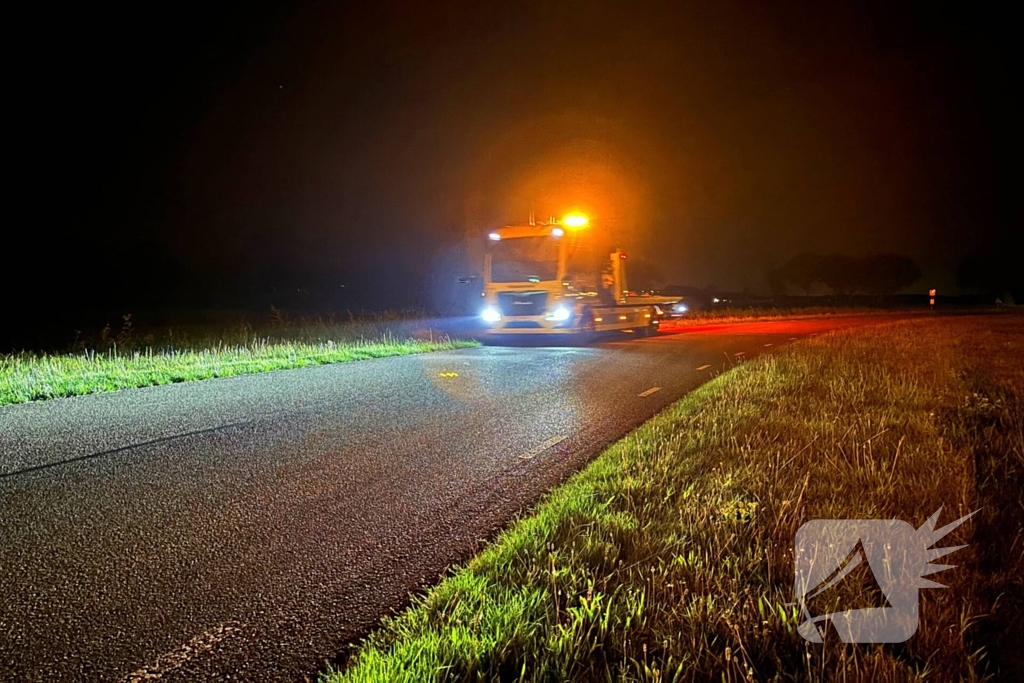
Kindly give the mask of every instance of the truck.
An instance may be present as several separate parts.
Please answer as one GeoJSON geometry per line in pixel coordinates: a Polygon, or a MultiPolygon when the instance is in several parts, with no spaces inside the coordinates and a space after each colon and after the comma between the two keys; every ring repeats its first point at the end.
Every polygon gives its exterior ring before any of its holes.
{"type": "Polygon", "coordinates": [[[589,343],[599,332],[630,331],[639,336],[650,336],[656,333],[663,317],[677,299],[653,296],[636,297],[630,294],[626,274],[627,255],[605,236],[590,228],[587,217],[572,214],[560,220],[532,221],[525,225],[508,225],[491,231],[487,236],[488,247],[484,256],[481,318],[486,327],[483,340],[544,335],[561,336],[578,343],[589,343]]]}

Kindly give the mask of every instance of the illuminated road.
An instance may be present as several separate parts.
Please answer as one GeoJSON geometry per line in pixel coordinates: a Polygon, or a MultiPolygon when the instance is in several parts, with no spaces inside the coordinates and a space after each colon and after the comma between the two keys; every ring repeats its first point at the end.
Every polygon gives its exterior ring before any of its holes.
{"type": "Polygon", "coordinates": [[[604,446],[723,369],[806,335],[873,320],[852,318],[716,326],[641,341],[624,337],[590,348],[482,348],[287,371],[0,408],[0,680],[58,681],[137,680],[161,672],[160,680],[300,680],[315,673],[421,585],[434,582],[450,563],[465,559],[504,522],[582,465],[604,446]]]}

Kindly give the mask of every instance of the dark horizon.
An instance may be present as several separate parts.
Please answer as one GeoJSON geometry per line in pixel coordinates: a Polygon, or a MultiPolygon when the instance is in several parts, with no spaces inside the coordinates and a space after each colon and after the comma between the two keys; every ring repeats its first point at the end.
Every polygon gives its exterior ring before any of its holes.
{"type": "Polygon", "coordinates": [[[462,239],[505,223],[582,208],[625,231],[631,246],[661,273],[664,283],[766,291],[767,273],[798,253],[897,253],[911,256],[924,272],[918,287],[957,291],[957,270],[969,255],[1007,251],[1020,228],[1020,207],[1009,181],[1019,145],[1008,19],[991,5],[953,14],[926,4],[719,4],[689,7],[592,3],[500,5],[448,3],[424,10],[408,5],[343,8],[326,4],[185,10],[92,11],[24,18],[26,56],[16,77],[15,201],[30,208],[8,230],[8,280],[16,325],[75,320],[78,311],[262,305],[284,289],[316,291],[320,308],[397,308],[430,305],[430,288],[462,239]]]}

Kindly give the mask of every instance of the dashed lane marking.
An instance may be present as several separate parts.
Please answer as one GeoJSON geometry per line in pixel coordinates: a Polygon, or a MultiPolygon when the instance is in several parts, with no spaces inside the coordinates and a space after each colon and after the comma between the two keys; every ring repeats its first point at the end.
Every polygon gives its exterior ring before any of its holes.
{"type": "Polygon", "coordinates": [[[741,357],[745,355],[745,352],[741,351],[742,352],[737,352],[733,354],[736,357],[741,357]]]}
{"type": "Polygon", "coordinates": [[[653,387],[637,395],[640,397],[647,397],[661,390],[661,387],[653,387]]]}
{"type": "Polygon", "coordinates": [[[241,631],[243,626],[234,622],[227,622],[191,639],[188,643],[173,651],[158,657],[154,663],[143,667],[129,674],[123,679],[124,683],[141,683],[148,681],[158,680],[170,672],[181,668],[198,657],[213,650],[219,643],[241,631]]]}
{"type": "Polygon", "coordinates": [[[767,343],[763,345],[765,348],[773,346],[772,345],[772,343],[767,343]]]}
{"type": "Polygon", "coordinates": [[[518,456],[521,459],[527,460],[535,457],[546,450],[560,443],[568,438],[567,436],[564,435],[551,438],[534,448],[518,456]]]}
{"type": "Polygon", "coordinates": [[[702,371],[707,369],[711,367],[711,365],[710,364],[706,364],[701,366],[696,369],[698,371],[702,371]]]}

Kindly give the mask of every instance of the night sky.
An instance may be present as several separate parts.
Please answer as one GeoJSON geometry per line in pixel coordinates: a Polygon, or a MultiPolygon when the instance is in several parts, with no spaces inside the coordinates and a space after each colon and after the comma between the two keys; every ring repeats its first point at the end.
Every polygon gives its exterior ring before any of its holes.
{"type": "Polygon", "coordinates": [[[962,257],[1010,238],[1020,224],[1020,202],[1010,185],[1010,172],[1021,151],[1017,104],[1021,85],[1009,34],[1013,24],[997,3],[948,6],[925,3],[609,3],[591,2],[449,3],[208,7],[170,4],[122,9],[89,8],[12,19],[7,28],[22,40],[7,89],[9,161],[17,178],[8,191],[6,279],[16,309],[57,320],[81,309],[262,306],[280,291],[306,289],[313,305],[353,307],[424,305],[424,282],[469,230],[479,234],[503,223],[582,208],[626,235],[630,248],[651,258],[668,283],[763,290],[765,271],[799,252],[901,252],[915,257],[931,283],[949,290],[962,257]]]}

